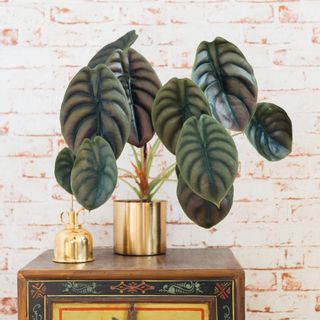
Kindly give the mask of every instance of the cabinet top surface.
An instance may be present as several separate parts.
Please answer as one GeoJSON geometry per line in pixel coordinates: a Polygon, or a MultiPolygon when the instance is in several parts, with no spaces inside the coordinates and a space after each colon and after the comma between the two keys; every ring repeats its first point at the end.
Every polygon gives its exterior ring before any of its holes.
{"type": "Polygon", "coordinates": [[[132,275],[135,272],[151,272],[155,273],[165,271],[167,272],[171,270],[181,272],[188,270],[190,271],[215,270],[229,270],[238,271],[243,270],[230,249],[221,248],[201,249],[168,249],[166,255],[139,257],[115,255],[111,249],[105,248],[96,248],[94,251],[94,261],[89,263],[71,264],[62,264],[52,262],[53,254],[53,250],[47,250],[32,261],[21,270],[22,273],[35,272],[40,272],[57,273],[72,274],[84,272],[88,273],[107,272],[131,272],[132,275]]]}

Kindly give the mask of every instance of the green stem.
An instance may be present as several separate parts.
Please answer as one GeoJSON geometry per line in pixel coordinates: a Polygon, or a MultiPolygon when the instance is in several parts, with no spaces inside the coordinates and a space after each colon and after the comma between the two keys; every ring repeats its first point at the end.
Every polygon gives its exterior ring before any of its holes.
{"type": "Polygon", "coordinates": [[[71,195],[71,211],[74,211],[74,197],[75,196],[71,195]]]}

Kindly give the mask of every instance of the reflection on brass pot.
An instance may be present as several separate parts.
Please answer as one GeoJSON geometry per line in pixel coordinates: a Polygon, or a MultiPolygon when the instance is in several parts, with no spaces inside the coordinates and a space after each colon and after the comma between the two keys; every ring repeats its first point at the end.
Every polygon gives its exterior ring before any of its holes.
{"type": "Polygon", "coordinates": [[[154,201],[150,202],[127,200],[116,200],[114,203],[114,252],[118,254],[127,255],[153,255],[164,254],[166,250],[166,213],[167,201],[154,201]]]}
{"type": "Polygon", "coordinates": [[[54,257],[53,261],[60,263],[80,263],[93,261],[93,242],[91,234],[81,226],[78,222],[78,216],[79,212],[69,211],[68,216],[69,222],[65,225],[65,229],[61,231],[57,234],[55,238],[54,249],[54,257]]]}

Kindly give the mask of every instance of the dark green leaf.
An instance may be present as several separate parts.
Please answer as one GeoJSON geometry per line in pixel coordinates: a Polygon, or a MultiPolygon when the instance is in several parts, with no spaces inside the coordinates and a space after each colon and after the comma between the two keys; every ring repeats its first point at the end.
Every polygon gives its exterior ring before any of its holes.
{"type": "Polygon", "coordinates": [[[291,152],[292,146],[292,124],[290,119],[286,112],[280,107],[274,104],[264,102],[266,103],[259,103],[256,111],[245,133],[251,143],[260,154],[269,161],[277,161],[283,159],[291,152]]]}
{"type": "Polygon", "coordinates": [[[117,178],[117,169],[116,162],[111,146],[101,137],[95,137],[93,140],[85,139],[78,150],[73,168],[71,174],[71,184],[72,190],[78,202],[84,207],[89,210],[92,210],[100,206],[108,200],[116,186],[117,178]]]}
{"type": "Polygon", "coordinates": [[[112,55],[114,51],[118,49],[122,49],[123,50],[128,48],[134,43],[138,36],[137,35],[135,31],[136,30],[132,30],[127,33],[126,34],[115,41],[109,44],[108,44],[98,51],[94,57],[92,58],[88,64],[89,67],[94,68],[96,65],[101,64],[105,64],[108,58],[112,55]]]}
{"type": "Polygon", "coordinates": [[[221,124],[210,116],[206,115],[202,115],[198,121],[195,117],[189,118],[184,124],[179,138],[177,143],[176,152],[177,164],[184,180],[194,193],[220,207],[220,203],[226,195],[232,185],[236,175],[238,166],[237,150],[233,140],[221,124]]]}
{"type": "Polygon", "coordinates": [[[75,158],[74,154],[69,148],[65,147],[65,148],[61,150],[57,156],[55,163],[55,177],[60,186],[64,188],[68,193],[72,194],[70,179],[71,173],[75,158]]]}
{"type": "Polygon", "coordinates": [[[121,84],[108,67],[104,65],[99,65],[93,69],[85,67],[79,71],[71,81],[66,91],[61,108],[60,118],[62,133],[67,143],[72,150],[76,151],[85,138],[91,138],[95,136],[101,136],[107,140],[111,146],[117,159],[120,155],[127,140],[130,130],[130,112],[126,96],[121,84]]]}
{"type": "Polygon", "coordinates": [[[211,114],[211,112],[207,101],[201,89],[192,81],[186,78],[182,79],[173,78],[161,88],[156,97],[152,110],[152,119],[155,130],[160,139],[170,152],[175,153],[176,144],[180,134],[182,126],[187,119],[192,116],[199,118],[201,114],[211,114]]]}
{"type": "Polygon", "coordinates": [[[121,83],[125,91],[128,98],[131,115],[131,130],[128,141],[131,144],[140,147],[146,144],[153,137],[154,131],[151,119],[151,109],[156,95],[161,86],[161,83],[156,73],[149,62],[139,53],[130,47],[128,50],[116,50],[112,56],[108,59],[107,64],[121,83]]]}
{"type": "Polygon", "coordinates": [[[204,92],[209,101],[212,112],[216,119],[223,124],[223,126],[231,130],[238,131],[243,131],[248,124],[256,108],[257,100],[257,85],[253,70],[241,51],[233,44],[222,38],[218,37],[214,41],[210,42],[202,41],[198,47],[193,68],[192,78],[200,87],[204,92]]]}
{"type": "Polygon", "coordinates": [[[180,204],[183,210],[190,219],[198,225],[204,228],[210,228],[217,224],[225,218],[229,212],[232,206],[233,200],[233,194],[234,190],[232,186],[225,197],[221,202],[219,208],[214,204],[200,197],[193,192],[184,181],[182,176],[180,175],[178,179],[177,190],[177,196],[180,204]]]}

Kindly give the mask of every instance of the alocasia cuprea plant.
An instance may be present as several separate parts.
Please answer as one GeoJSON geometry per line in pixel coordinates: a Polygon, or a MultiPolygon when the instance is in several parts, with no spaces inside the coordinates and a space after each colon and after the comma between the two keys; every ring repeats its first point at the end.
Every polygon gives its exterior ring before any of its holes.
{"type": "Polygon", "coordinates": [[[123,169],[125,176],[134,179],[137,187],[126,181],[136,193],[139,198],[144,201],[150,201],[163,182],[168,179],[175,167],[170,166],[152,180],[149,174],[153,159],[161,141],[157,141],[151,149],[147,145],[154,135],[154,131],[151,119],[151,109],[156,95],[161,86],[159,78],[149,62],[139,53],[130,47],[137,38],[135,31],[130,31],[119,39],[101,49],[90,61],[87,66],[81,69],[73,78],[67,87],[61,107],[60,116],[61,130],[68,147],[64,148],[57,156],[55,166],[55,176],[59,184],[68,192],[73,195],[84,208],[92,210],[100,206],[108,200],[115,188],[118,175],[116,160],[120,155],[127,141],[131,144],[135,157],[134,169],[133,173],[123,169]],[[140,159],[133,146],[141,148],[140,159]]]}
{"type": "Polygon", "coordinates": [[[234,189],[233,185],[238,169],[238,155],[231,131],[236,135],[243,132],[257,151],[266,159],[272,161],[281,160],[291,152],[292,140],[292,127],[290,119],[283,109],[269,102],[258,103],[258,89],[253,70],[240,49],[230,42],[220,37],[211,42],[202,41],[197,50],[192,71],[192,80],[173,78],[161,87],[160,80],[149,62],[131,46],[138,37],[132,30],[119,39],[101,49],[90,61],[87,67],[82,68],[71,81],[67,89],[62,103],[60,116],[62,133],[69,147],[62,150],[57,157],[55,167],[55,175],[58,182],[66,191],[74,195],[79,203],[89,210],[96,208],[109,199],[116,185],[117,177],[116,161],[127,142],[131,143],[135,158],[134,173],[122,168],[127,177],[133,180],[137,187],[126,181],[142,201],[149,201],[174,169],[172,165],[150,181],[150,166],[161,141],[169,151],[176,156],[177,194],[180,205],[189,218],[202,227],[209,228],[218,223],[227,215],[232,206],[234,189]],[[146,146],[156,131],[159,138],[152,148],[146,146]],[[140,148],[140,158],[134,147],[140,148]]]}
{"type": "Polygon", "coordinates": [[[197,50],[192,71],[192,80],[172,78],[158,92],[152,110],[153,123],[157,134],[169,151],[176,155],[177,165],[176,173],[178,178],[177,195],[180,205],[189,218],[202,227],[209,228],[220,222],[229,212],[232,205],[234,188],[233,183],[238,169],[237,150],[232,138],[232,134],[228,130],[235,131],[235,135],[244,132],[255,149],[265,158],[270,161],[281,160],[291,152],[292,142],[292,127],[291,120],[283,109],[269,102],[257,103],[258,93],[257,82],[252,68],[239,48],[219,36],[212,42],[202,41],[197,50]]]}

